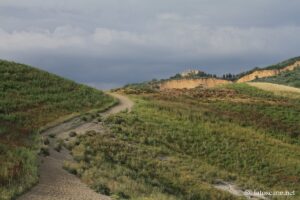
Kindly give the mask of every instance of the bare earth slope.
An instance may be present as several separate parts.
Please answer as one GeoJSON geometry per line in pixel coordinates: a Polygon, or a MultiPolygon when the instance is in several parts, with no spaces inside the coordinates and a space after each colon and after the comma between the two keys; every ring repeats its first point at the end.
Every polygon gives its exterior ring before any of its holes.
{"type": "Polygon", "coordinates": [[[300,66],[300,61],[296,61],[295,63],[286,67],[282,69],[277,69],[267,70],[269,69],[263,70],[259,70],[255,71],[250,74],[246,75],[236,81],[239,83],[248,82],[254,80],[258,78],[261,78],[275,76],[281,73],[282,72],[288,71],[292,71],[296,68],[300,66]]]}
{"type": "Polygon", "coordinates": [[[228,84],[231,83],[230,81],[218,79],[210,78],[200,78],[198,79],[188,79],[172,80],[166,81],[161,84],[160,87],[161,90],[168,89],[182,89],[186,88],[188,89],[195,88],[201,86],[207,88],[209,88],[224,84],[228,84]]]}
{"type": "MultiPolygon", "coordinates": [[[[19,198],[19,200],[92,200],[103,200],[110,199],[109,197],[101,195],[95,192],[83,183],[75,176],[66,171],[62,168],[64,160],[72,160],[72,157],[67,150],[63,148],[60,152],[55,151],[53,147],[56,139],[51,139],[50,144],[50,155],[46,157],[41,157],[40,177],[39,183],[30,191],[19,198]]],[[[89,122],[85,122],[77,118],[71,120],[49,129],[43,133],[46,137],[51,134],[55,134],[57,138],[63,138],[68,132],[75,131],[82,135],[87,131],[94,130],[100,133],[104,131],[102,124],[95,121],[89,122]]],[[[113,114],[126,110],[130,111],[133,104],[128,98],[117,94],[110,94],[119,99],[119,104],[104,113],[103,116],[107,116],[113,114]]]]}

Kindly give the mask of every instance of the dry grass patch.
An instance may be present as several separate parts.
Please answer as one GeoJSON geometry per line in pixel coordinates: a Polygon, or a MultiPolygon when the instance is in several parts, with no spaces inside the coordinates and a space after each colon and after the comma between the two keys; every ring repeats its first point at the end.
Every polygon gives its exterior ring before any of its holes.
{"type": "Polygon", "coordinates": [[[289,97],[294,98],[300,98],[300,89],[298,88],[288,86],[277,84],[270,83],[256,82],[250,82],[246,84],[248,84],[251,86],[253,86],[266,91],[270,91],[276,94],[277,95],[289,97]]]}

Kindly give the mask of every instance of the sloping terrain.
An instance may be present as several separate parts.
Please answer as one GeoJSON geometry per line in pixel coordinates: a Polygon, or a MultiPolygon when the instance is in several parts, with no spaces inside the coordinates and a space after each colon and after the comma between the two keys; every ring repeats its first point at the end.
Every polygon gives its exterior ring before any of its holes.
{"type": "Polygon", "coordinates": [[[260,89],[273,92],[273,93],[278,95],[285,96],[292,98],[300,98],[300,89],[298,88],[282,85],[270,83],[264,82],[249,82],[248,84],[252,86],[256,87],[260,89]]]}
{"type": "Polygon", "coordinates": [[[167,79],[155,80],[147,82],[133,84],[129,84],[124,87],[127,91],[131,90],[131,93],[144,92],[148,92],[161,90],[174,89],[192,89],[197,87],[210,88],[216,87],[222,85],[230,84],[235,82],[240,83],[255,81],[259,81],[270,82],[274,83],[283,84],[295,87],[299,87],[300,83],[300,57],[294,57],[296,58],[289,59],[280,63],[263,68],[255,68],[252,70],[235,75],[233,74],[224,74],[222,78],[212,74],[207,74],[204,72],[197,70],[191,70],[178,74],[167,79]]]}
{"type": "Polygon", "coordinates": [[[74,137],[69,136],[71,132],[80,135],[95,133],[95,132],[102,133],[106,131],[100,120],[100,115],[103,117],[120,112],[124,110],[130,110],[133,104],[129,99],[123,96],[112,94],[114,96],[119,99],[119,104],[111,108],[104,113],[98,114],[97,117],[89,121],[82,120],[82,117],[78,117],[66,122],[57,125],[43,132],[43,136],[48,137],[50,141],[49,148],[50,146],[50,155],[46,157],[41,157],[42,161],[40,169],[40,178],[38,184],[28,192],[19,198],[19,200],[68,200],[66,199],[79,200],[87,199],[90,200],[107,200],[112,198],[99,194],[87,187],[87,185],[82,182],[75,176],[63,169],[63,165],[68,166],[68,162],[72,162],[73,158],[65,148],[61,147],[61,149],[58,148],[59,141],[63,141],[69,146],[73,144],[74,140],[74,137]]]}
{"type": "MultiPolygon", "coordinates": [[[[116,96],[126,103],[113,108],[106,113],[107,118],[101,118],[100,112],[114,105],[116,101],[102,92],[25,65],[0,60],[0,199],[9,199],[20,194],[38,182],[38,152],[41,159],[40,182],[28,193],[19,199],[100,199],[165,200],[184,200],[213,199],[224,200],[249,198],[252,191],[300,191],[300,104],[299,89],[286,86],[254,82],[236,83],[211,76],[185,79],[179,78],[128,85],[118,91],[128,94],[135,102],[135,107],[126,97],[116,96]],[[58,119],[64,119],[62,124],[48,124],[58,119]],[[90,110],[95,113],[75,117],[90,110]],[[66,120],[64,116],[73,116],[72,120],[66,120]],[[48,137],[43,137],[39,134],[44,133],[48,137]],[[67,173],[61,166],[73,174],[67,173]]],[[[297,84],[299,78],[296,58],[270,67],[263,70],[278,70],[276,81],[283,81],[288,85],[297,84]]],[[[299,193],[295,192],[291,198],[299,199],[299,193]]]]}
{"type": "Polygon", "coordinates": [[[21,193],[37,182],[37,155],[41,146],[41,138],[38,131],[42,126],[63,116],[74,113],[78,114],[93,109],[103,110],[109,107],[115,103],[114,99],[106,95],[102,92],[76,83],[37,69],[17,63],[5,61],[0,61],[0,164],[0,195],[1,199],[8,199],[21,193]]]}
{"type": "MultiPolygon", "coordinates": [[[[245,84],[230,84],[225,86],[208,89],[203,88],[185,89],[177,89],[149,92],[138,89],[139,93],[133,93],[131,87],[129,92],[136,103],[131,113],[120,113],[105,120],[105,124],[112,131],[101,134],[78,136],[77,145],[72,147],[72,152],[77,158],[73,168],[83,180],[102,193],[109,195],[116,194],[119,198],[136,200],[144,199],[151,200],[162,199],[175,200],[216,199],[220,200],[237,199],[245,199],[250,191],[288,191],[294,195],[287,198],[299,200],[300,178],[300,99],[276,95],[269,91],[265,91],[245,84]]],[[[127,92],[126,87],[123,92],[127,92]]]]}
{"type": "Polygon", "coordinates": [[[299,69],[300,65],[300,58],[298,57],[296,58],[290,59],[286,61],[284,61],[275,65],[274,65],[261,69],[260,68],[252,70],[244,74],[238,75],[241,77],[236,81],[239,83],[247,82],[262,78],[271,77],[279,75],[285,73],[293,73],[294,70],[299,69]]]}
{"type": "Polygon", "coordinates": [[[269,77],[265,78],[261,78],[254,81],[261,82],[266,82],[278,84],[285,85],[289,86],[296,87],[300,88],[300,68],[296,68],[296,69],[292,71],[288,71],[284,72],[281,73],[276,76],[269,77]]]}

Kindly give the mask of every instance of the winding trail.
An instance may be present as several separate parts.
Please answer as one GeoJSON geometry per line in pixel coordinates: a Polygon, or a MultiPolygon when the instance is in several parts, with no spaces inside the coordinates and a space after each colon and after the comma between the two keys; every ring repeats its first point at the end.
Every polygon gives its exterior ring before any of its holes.
{"type": "MultiPolygon", "coordinates": [[[[95,192],[82,182],[76,176],[69,173],[62,168],[64,160],[72,160],[72,156],[70,155],[69,151],[64,148],[58,153],[54,148],[57,138],[66,139],[68,137],[69,132],[74,131],[79,134],[83,134],[87,131],[94,130],[100,133],[105,131],[104,126],[96,121],[85,122],[78,117],[76,118],[58,125],[47,130],[43,134],[44,136],[55,135],[55,138],[50,139],[49,149],[50,155],[46,157],[41,156],[40,160],[41,160],[39,171],[40,176],[39,183],[28,192],[18,198],[18,200],[89,200],[110,200],[110,198],[95,192]]],[[[114,94],[109,94],[120,100],[118,105],[101,114],[104,117],[126,110],[130,111],[133,105],[132,101],[126,97],[118,94],[112,93],[114,94]]]]}

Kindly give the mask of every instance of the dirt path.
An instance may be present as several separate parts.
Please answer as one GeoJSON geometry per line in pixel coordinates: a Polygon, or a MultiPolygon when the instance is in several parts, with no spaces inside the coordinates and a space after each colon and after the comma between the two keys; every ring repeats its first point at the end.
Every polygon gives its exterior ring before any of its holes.
{"type": "MultiPolygon", "coordinates": [[[[83,183],[75,176],[66,171],[62,168],[64,160],[72,160],[72,157],[67,150],[63,148],[59,153],[54,149],[54,145],[56,142],[56,138],[62,138],[63,139],[67,137],[69,132],[74,131],[79,134],[83,134],[87,131],[92,130],[99,132],[103,132],[104,130],[103,126],[99,123],[95,121],[89,122],[84,122],[78,117],[49,129],[43,133],[44,136],[55,135],[54,139],[50,139],[49,149],[50,155],[46,157],[41,157],[41,163],[39,171],[40,176],[39,183],[27,193],[18,198],[18,200],[89,200],[107,200],[111,198],[101,195],[95,192],[83,183]]],[[[126,97],[118,94],[110,94],[119,99],[119,104],[102,114],[104,117],[125,110],[130,111],[134,103],[126,97]]]]}

